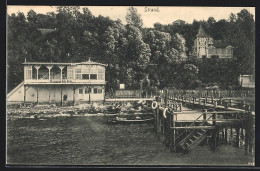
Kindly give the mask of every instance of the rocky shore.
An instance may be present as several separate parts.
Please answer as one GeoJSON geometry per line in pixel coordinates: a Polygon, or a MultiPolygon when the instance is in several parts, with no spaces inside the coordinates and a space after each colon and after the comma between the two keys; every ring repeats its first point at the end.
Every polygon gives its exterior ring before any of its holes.
{"type": "Polygon", "coordinates": [[[41,118],[52,117],[75,116],[103,116],[104,114],[108,114],[125,113],[130,114],[136,112],[143,113],[152,112],[152,110],[150,106],[150,103],[145,101],[139,101],[141,102],[129,103],[131,102],[124,103],[102,104],[93,103],[91,104],[82,104],[74,106],[59,107],[53,104],[48,105],[44,105],[26,106],[28,107],[22,106],[7,106],[7,119],[30,118],[41,118]]]}

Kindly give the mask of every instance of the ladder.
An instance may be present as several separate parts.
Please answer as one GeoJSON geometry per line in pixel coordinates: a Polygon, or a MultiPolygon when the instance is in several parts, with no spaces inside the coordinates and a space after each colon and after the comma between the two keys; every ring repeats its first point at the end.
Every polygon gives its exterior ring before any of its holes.
{"type": "MultiPolygon", "coordinates": [[[[207,135],[207,130],[203,129],[197,129],[192,131],[178,143],[177,147],[183,151],[183,152],[187,152],[193,149],[197,146],[204,140],[206,139],[207,135]]],[[[205,125],[210,118],[212,118],[213,115],[211,115],[211,116],[201,123],[199,126],[201,126],[205,125]]],[[[194,123],[193,121],[192,126],[194,123]]],[[[200,115],[199,119],[201,117],[200,115]]],[[[198,119],[199,118],[195,119],[198,120],[198,119]]]]}

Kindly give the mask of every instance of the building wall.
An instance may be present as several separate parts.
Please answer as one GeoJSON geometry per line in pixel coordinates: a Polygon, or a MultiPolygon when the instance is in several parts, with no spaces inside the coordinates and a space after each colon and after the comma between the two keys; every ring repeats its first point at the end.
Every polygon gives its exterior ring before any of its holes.
{"type": "MultiPolygon", "coordinates": [[[[24,65],[24,81],[26,89],[26,102],[37,102],[37,96],[39,103],[48,102],[61,102],[61,100],[66,101],[73,101],[74,91],[73,86],[77,87],[75,90],[75,102],[80,101],[90,101],[97,101],[104,100],[105,90],[104,88],[105,84],[105,68],[103,65],[97,64],[80,63],[80,64],[66,66],[63,68],[63,72],[62,76],[69,76],[61,81],[60,65],[61,67],[64,64],[53,64],[53,67],[50,71],[50,81],[49,76],[48,64],[33,63],[31,64],[24,65]],[[36,71],[37,66],[41,66],[38,71],[38,81],[37,78],[36,71]],[[61,86],[62,88],[62,95],[61,92],[61,86]],[[55,81],[59,79],[59,82],[55,81]],[[91,88],[89,92],[89,87],[91,88]],[[63,84],[68,83],[70,84],[63,84]]],[[[7,101],[18,102],[24,102],[24,84],[22,83],[14,89],[8,96],[7,101]]]]}
{"type": "Polygon", "coordinates": [[[7,95],[7,102],[20,102],[24,100],[24,88],[23,84],[24,83],[20,84],[8,94],[7,95]]]}
{"type": "Polygon", "coordinates": [[[242,75],[241,77],[240,75],[238,82],[239,80],[239,83],[241,86],[242,87],[254,88],[255,86],[255,82],[252,75],[242,75]]]}
{"type": "Polygon", "coordinates": [[[206,58],[211,58],[212,55],[218,55],[220,59],[221,58],[232,58],[233,56],[233,48],[232,46],[228,46],[225,48],[215,48],[214,46],[213,39],[208,37],[197,37],[194,41],[194,45],[192,48],[192,50],[191,55],[196,56],[199,58],[201,58],[204,56],[208,57],[206,58]]]}
{"type": "Polygon", "coordinates": [[[198,38],[197,39],[197,51],[198,55],[196,55],[200,58],[202,58],[202,56],[207,55],[207,38],[206,37],[200,38],[202,37],[198,38]]]}
{"type": "MultiPolygon", "coordinates": [[[[41,103],[48,103],[49,101],[54,102],[61,102],[61,97],[64,101],[64,95],[68,96],[66,101],[73,101],[73,91],[72,87],[67,85],[63,85],[62,89],[62,98],[61,96],[61,86],[59,85],[54,85],[56,86],[51,85],[47,85],[43,86],[44,85],[38,85],[39,90],[38,93],[38,102],[41,103]]],[[[98,86],[93,86],[92,88],[91,86],[90,100],[93,101],[100,101],[104,100],[104,96],[105,92],[104,87],[98,86]],[[99,90],[99,93],[95,94],[93,93],[95,93],[94,89],[97,89],[101,89],[101,94],[99,90]]],[[[7,98],[7,102],[24,102],[24,85],[20,87],[11,94],[9,98],[7,98]]],[[[75,89],[75,101],[89,101],[89,93],[85,93],[86,86],[82,86],[75,89]],[[82,89],[83,93],[79,95],[79,89],[82,89]]],[[[29,86],[29,87],[26,91],[26,102],[37,102],[37,86],[29,86]]]]}
{"type": "Polygon", "coordinates": [[[210,47],[206,50],[209,52],[207,52],[209,59],[212,55],[216,55],[220,57],[218,58],[229,58],[233,57],[233,49],[231,48],[217,48],[210,46],[212,47],[210,47]]]}

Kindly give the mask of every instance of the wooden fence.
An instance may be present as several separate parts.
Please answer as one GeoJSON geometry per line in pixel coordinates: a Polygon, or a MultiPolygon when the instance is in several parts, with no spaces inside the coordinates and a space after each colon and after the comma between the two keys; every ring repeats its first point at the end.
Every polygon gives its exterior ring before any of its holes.
{"type": "Polygon", "coordinates": [[[143,94],[141,90],[116,90],[114,96],[114,97],[119,98],[142,98],[142,94],[143,94]]]}
{"type": "Polygon", "coordinates": [[[246,98],[255,97],[255,91],[254,89],[250,90],[170,90],[169,88],[168,92],[171,94],[179,95],[183,96],[192,97],[197,97],[195,98],[204,97],[223,98],[246,98]]]}
{"type": "MultiPolygon", "coordinates": [[[[248,98],[255,97],[255,91],[254,89],[250,90],[174,90],[168,89],[168,91],[170,94],[174,94],[177,96],[182,95],[180,96],[194,97],[199,98],[203,97],[224,98],[248,98]]],[[[148,93],[144,91],[140,90],[116,90],[113,96],[113,97],[118,98],[149,98],[154,96],[163,95],[163,90],[158,90],[158,92],[156,93],[148,93]]]]}

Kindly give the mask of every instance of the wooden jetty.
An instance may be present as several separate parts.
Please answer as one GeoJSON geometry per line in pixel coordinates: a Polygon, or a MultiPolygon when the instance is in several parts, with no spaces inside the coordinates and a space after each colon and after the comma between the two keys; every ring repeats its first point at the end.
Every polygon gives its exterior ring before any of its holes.
{"type": "Polygon", "coordinates": [[[254,153],[254,140],[255,112],[251,110],[251,105],[246,104],[243,100],[235,107],[231,104],[236,102],[229,99],[209,98],[202,98],[186,97],[170,93],[165,90],[163,95],[156,97],[156,101],[153,102],[152,107],[154,110],[154,130],[158,138],[164,142],[173,152],[183,152],[185,153],[197,147],[198,145],[203,144],[210,145],[212,150],[215,151],[218,146],[222,144],[234,144],[237,148],[244,144],[245,153],[254,153]]]}

